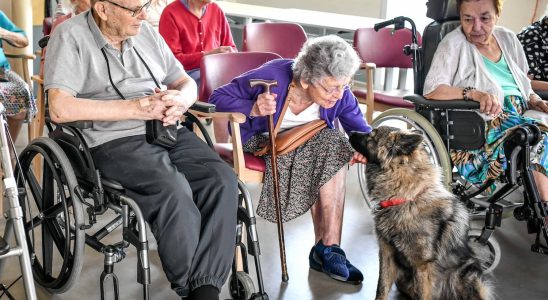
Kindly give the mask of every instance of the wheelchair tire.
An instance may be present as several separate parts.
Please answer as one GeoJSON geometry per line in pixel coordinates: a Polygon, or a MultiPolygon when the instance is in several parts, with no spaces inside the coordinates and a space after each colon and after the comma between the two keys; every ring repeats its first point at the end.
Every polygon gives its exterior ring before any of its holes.
{"type": "MultiPolygon", "coordinates": [[[[490,254],[490,256],[486,263],[484,273],[488,274],[493,272],[499,264],[501,259],[501,249],[499,244],[497,240],[492,235],[483,246],[478,242],[478,247],[486,247],[490,254]]],[[[482,231],[478,229],[471,229],[468,235],[470,240],[474,241],[481,236],[482,231]]]]}
{"type": "Polygon", "coordinates": [[[19,188],[27,190],[28,204],[22,203],[26,236],[31,256],[33,273],[35,281],[52,293],[59,294],[67,291],[75,283],[83,264],[85,240],[85,232],[80,228],[84,223],[84,217],[77,180],[74,174],[71,164],[59,145],[49,138],[41,137],[32,141],[22,152],[20,156],[20,163],[15,173],[19,188]],[[36,159],[42,161],[42,174],[36,175],[33,169],[33,163],[36,159]]]}
{"type": "MultiPolygon", "coordinates": [[[[385,111],[373,120],[371,126],[375,128],[382,125],[386,122],[393,122],[397,121],[405,123],[407,129],[417,129],[423,132],[425,136],[425,146],[430,153],[434,164],[438,165],[441,169],[441,174],[445,185],[449,190],[452,179],[452,166],[448,152],[442,139],[433,126],[422,116],[413,110],[401,108],[393,108],[385,111]]],[[[358,164],[357,168],[359,184],[363,195],[369,208],[373,207],[367,193],[365,173],[366,164],[358,164]]],[[[392,124],[391,126],[396,126],[392,124]]]]}
{"type": "Polygon", "coordinates": [[[231,297],[235,300],[246,300],[251,299],[252,295],[255,293],[255,289],[252,278],[246,272],[240,271],[235,272],[237,273],[232,273],[229,284],[231,297]]]}

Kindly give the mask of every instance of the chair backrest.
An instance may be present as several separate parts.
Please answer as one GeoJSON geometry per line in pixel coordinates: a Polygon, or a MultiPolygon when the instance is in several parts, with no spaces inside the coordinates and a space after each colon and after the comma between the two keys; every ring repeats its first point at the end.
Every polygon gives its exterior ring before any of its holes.
{"type": "MultiPolygon", "coordinates": [[[[384,90],[389,90],[393,89],[392,85],[393,68],[399,68],[398,89],[404,89],[407,76],[407,69],[412,68],[412,60],[411,56],[406,56],[403,52],[404,46],[412,43],[412,34],[410,29],[406,28],[395,31],[391,28],[383,28],[376,32],[373,28],[358,28],[354,34],[353,45],[363,61],[367,63],[375,63],[378,68],[388,68],[385,73],[384,90]]],[[[420,46],[422,40],[420,33],[417,38],[420,46]]]]}
{"type": "Polygon", "coordinates": [[[253,23],[244,25],[243,34],[243,52],[255,51],[272,52],[279,54],[282,58],[295,58],[304,44],[307,40],[307,36],[302,26],[296,23],[253,23]]]}
{"type": "MultiPolygon", "coordinates": [[[[426,27],[423,34],[422,53],[422,67],[423,65],[422,76],[420,82],[424,83],[427,74],[430,68],[431,62],[438,45],[446,34],[450,32],[460,25],[458,12],[456,6],[456,0],[429,0],[427,4],[427,17],[431,18],[435,20],[426,27]]],[[[419,93],[422,94],[422,89],[419,93]]]]}
{"type": "Polygon", "coordinates": [[[223,53],[204,56],[201,61],[200,70],[201,84],[199,94],[199,99],[202,101],[207,102],[214,89],[228,83],[234,78],[250,70],[254,69],[271,60],[281,58],[278,54],[267,52],[236,52],[234,53],[223,53]]]}

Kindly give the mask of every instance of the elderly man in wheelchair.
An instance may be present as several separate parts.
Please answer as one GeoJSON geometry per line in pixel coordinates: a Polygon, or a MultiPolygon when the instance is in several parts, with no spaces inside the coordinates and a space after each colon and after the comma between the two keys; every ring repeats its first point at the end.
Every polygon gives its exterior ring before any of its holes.
{"type": "MultiPolygon", "coordinates": [[[[441,166],[447,184],[472,211],[485,211],[485,225],[482,231],[470,233],[476,240],[489,246],[494,255],[492,264],[488,271],[492,271],[500,259],[499,246],[491,235],[496,226],[500,226],[504,206],[498,202],[523,185],[523,202],[507,205],[513,208],[516,219],[526,221],[529,233],[536,233],[536,239],[530,250],[548,255],[548,185],[547,170],[548,129],[545,119],[548,108],[548,101],[543,100],[532,90],[527,74],[527,62],[515,34],[501,27],[495,26],[502,8],[502,0],[429,0],[427,16],[435,20],[424,30],[422,47],[417,46],[416,38],[406,51],[413,56],[415,75],[415,94],[403,98],[414,103],[415,111],[398,108],[389,110],[379,115],[372,123],[373,127],[385,124],[395,126],[413,127],[422,131],[425,136],[425,143],[431,154],[433,161],[441,166]],[[477,196],[485,192],[490,195],[486,201],[477,196]],[[459,172],[453,173],[454,168],[459,172]]],[[[405,22],[411,23],[412,31],[416,34],[414,23],[407,17],[399,17],[376,25],[376,29],[393,24],[396,30],[403,28],[405,22]]]]}
{"type": "MultiPolygon", "coordinates": [[[[217,299],[232,267],[236,232],[238,196],[238,183],[234,172],[211,148],[185,127],[176,128],[178,121],[196,99],[196,86],[159,35],[146,23],[148,3],[143,6],[140,0],[110,1],[91,0],[92,9],[72,18],[60,25],[49,41],[45,65],[45,89],[48,93],[50,119],[58,125],[49,136],[64,148],[70,136],[84,139],[83,143],[75,144],[75,152],[89,147],[89,152],[82,152],[83,160],[70,162],[82,173],[82,164],[93,163],[99,172],[91,179],[102,176],[110,180],[94,180],[96,185],[102,182],[105,191],[115,189],[117,184],[123,186],[124,194],[116,200],[123,203],[133,198],[138,206],[134,210],[148,222],[156,239],[162,266],[174,291],[183,299],[217,299]],[[61,124],[81,120],[92,121],[91,126],[80,131],[61,124]]],[[[55,162],[51,165],[57,147],[45,139],[35,143],[22,157],[23,172],[28,169],[35,154],[43,154],[44,178],[55,172],[55,162]]],[[[70,227],[73,235],[88,224],[59,220],[64,225],[57,229],[57,223],[45,228],[55,242],[62,241],[63,228],[70,227]]],[[[64,210],[76,210],[74,204],[80,191],[75,188],[77,183],[68,184],[69,201],[64,201],[64,210]]],[[[101,206],[90,207],[90,225],[101,206]]],[[[70,170],[52,179],[62,183],[70,170]]],[[[51,261],[43,257],[44,269],[51,268],[51,261]]],[[[83,218],[67,213],[60,218],[83,218]]],[[[102,190],[92,186],[92,193],[103,194],[102,190]]],[[[66,261],[73,254],[61,251],[66,261]]],[[[47,285],[49,274],[37,274],[47,278],[41,281],[47,285]]],[[[146,248],[141,237],[138,249],[146,248]]],[[[146,231],[141,225],[137,232],[141,235],[146,231]]],[[[109,232],[102,232],[93,236],[99,238],[109,232]]],[[[35,198],[42,193],[31,191],[35,198]]],[[[83,168],[94,173],[96,168],[83,168]]],[[[64,274],[54,279],[63,280],[64,274]]],[[[48,204],[39,204],[39,209],[48,204]]],[[[43,190],[49,189],[44,183],[43,190]]]]}

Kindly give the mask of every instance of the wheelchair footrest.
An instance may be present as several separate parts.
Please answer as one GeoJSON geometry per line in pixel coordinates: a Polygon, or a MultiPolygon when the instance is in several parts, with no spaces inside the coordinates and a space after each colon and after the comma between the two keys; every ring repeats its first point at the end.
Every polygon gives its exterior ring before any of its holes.
{"type": "Polygon", "coordinates": [[[5,241],[3,237],[0,237],[0,255],[3,255],[8,253],[10,249],[10,245],[5,241]]]}

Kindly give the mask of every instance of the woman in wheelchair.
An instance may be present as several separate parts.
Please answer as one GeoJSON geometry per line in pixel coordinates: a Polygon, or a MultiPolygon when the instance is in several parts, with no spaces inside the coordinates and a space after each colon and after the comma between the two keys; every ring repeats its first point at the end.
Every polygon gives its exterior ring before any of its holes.
{"type": "MultiPolygon", "coordinates": [[[[354,152],[344,134],[334,127],[334,121],[337,117],[346,132],[353,130],[367,132],[372,129],[365,121],[356,99],[349,88],[350,80],[359,67],[359,59],[355,51],[342,39],[335,36],[325,36],[309,40],[303,47],[295,60],[283,59],[274,60],[235,79],[229,84],[215,90],[209,100],[220,111],[241,112],[248,116],[247,122],[240,127],[245,151],[255,153],[267,140],[267,127],[266,116],[274,114],[274,122],[280,122],[282,130],[291,128],[317,120],[325,120],[327,127],[318,132],[309,140],[294,150],[278,157],[279,187],[283,222],[289,221],[311,210],[315,234],[315,244],[311,250],[309,258],[311,268],[325,273],[337,280],[357,284],[363,280],[363,274],[347,260],[344,251],[340,248],[347,162],[365,162],[365,158],[354,152]],[[250,79],[276,80],[278,85],[272,88],[273,94],[264,93],[264,89],[250,86],[250,79]],[[288,102],[287,110],[281,109],[288,102]]],[[[272,222],[277,220],[273,202],[273,191],[272,166],[268,155],[265,159],[267,166],[264,183],[257,211],[259,215],[272,222]]]]}
{"type": "Polygon", "coordinates": [[[502,0],[457,0],[457,8],[459,12],[461,25],[445,37],[439,45],[435,54],[424,85],[425,98],[440,100],[462,99],[479,102],[481,115],[486,121],[486,143],[480,150],[452,151],[451,158],[461,175],[469,182],[476,184],[484,183],[489,179],[496,179],[506,168],[507,159],[504,152],[503,143],[508,136],[517,126],[525,124],[535,124],[542,130],[542,140],[531,150],[531,156],[534,178],[542,199],[548,200],[548,127],[535,119],[523,115],[528,110],[536,110],[544,113],[548,112],[548,102],[542,99],[533,91],[527,74],[528,66],[523,50],[515,34],[504,28],[496,26],[502,8],[502,0]]]}
{"type": "Polygon", "coordinates": [[[28,40],[23,30],[15,26],[2,10],[0,10],[0,100],[5,106],[10,136],[15,141],[21,129],[24,120],[31,120],[36,113],[36,105],[26,82],[14,72],[11,71],[9,63],[2,48],[2,40],[13,46],[18,47],[26,47],[28,44],[28,40]]]}

